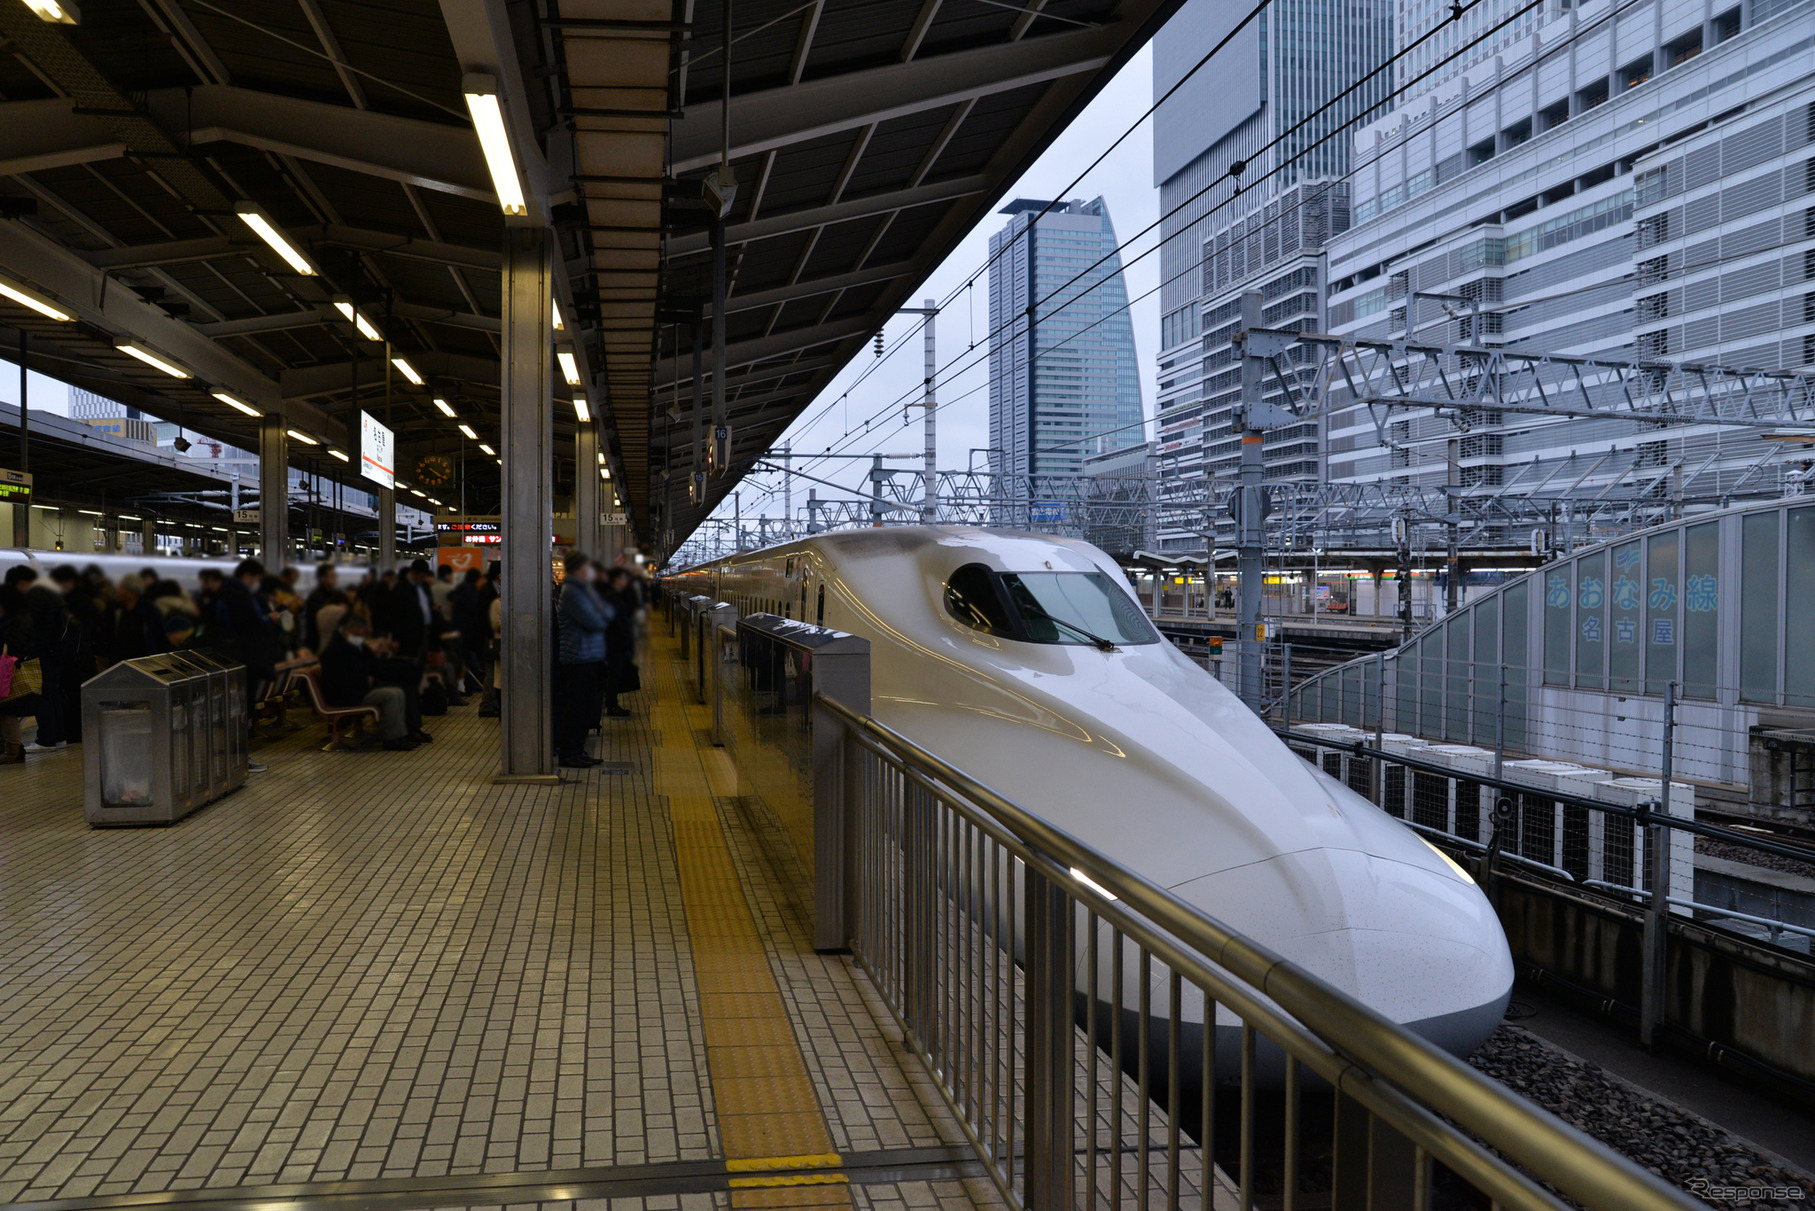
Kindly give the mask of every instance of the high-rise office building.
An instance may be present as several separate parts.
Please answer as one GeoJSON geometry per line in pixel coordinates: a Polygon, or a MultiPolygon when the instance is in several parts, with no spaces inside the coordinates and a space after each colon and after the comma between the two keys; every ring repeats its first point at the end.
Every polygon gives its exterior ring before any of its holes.
{"type": "MultiPolygon", "coordinates": [[[[1354,136],[1351,227],[1328,246],[1327,331],[1362,339],[1402,340],[1410,326],[1420,343],[1477,342],[1514,351],[1781,370],[1815,367],[1815,217],[1810,149],[1815,143],[1815,88],[1806,68],[1815,33],[1815,5],[1802,0],[1706,0],[1690,5],[1651,0],[1589,0],[1552,9],[1530,35],[1441,84],[1424,89],[1354,136]]],[[[1334,480],[1460,485],[1478,492],[1577,482],[1584,496],[1621,482],[1694,501],[1776,490],[1800,472],[1799,461],[1743,430],[1615,419],[1574,422],[1507,411],[1478,413],[1464,433],[1447,417],[1400,413],[1382,431],[1365,408],[1353,408],[1325,420],[1327,474],[1334,480]]]]}
{"type": "Polygon", "coordinates": [[[1003,209],[1010,221],[991,238],[989,393],[992,468],[1013,476],[1081,476],[1089,456],[1139,445],[1146,439],[1137,359],[1114,227],[1101,197],[1088,202],[1017,199],[1003,209]]]}
{"type": "MultiPolygon", "coordinates": [[[[1240,374],[1231,347],[1242,292],[1261,291],[1268,325],[1322,327],[1324,243],[1348,225],[1348,128],[1389,104],[1393,69],[1366,78],[1392,60],[1394,17],[1390,0],[1278,0],[1231,37],[1247,7],[1189,0],[1153,44],[1155,100],[1179,86],[1154,115],[1154,180],[1161,193],[1162,232],[1161,343],[1158,366],[1156,462],[1162,495],[1194,493],[1200,479],[1232,470],[1240,456],[1228,424],[1240,374]],[[1227,36],[1230,40],[1203,69],[1192,69],[1227,36]]],[[[1315,423],[1268,435],[1267,472],[1270,477],[1314,477],[1319,471],[1320,442],[1315,423]]],[[[1200,550],[1206,541],[1201,532],[1160,532],[1161,549],[1200,550]]]]}

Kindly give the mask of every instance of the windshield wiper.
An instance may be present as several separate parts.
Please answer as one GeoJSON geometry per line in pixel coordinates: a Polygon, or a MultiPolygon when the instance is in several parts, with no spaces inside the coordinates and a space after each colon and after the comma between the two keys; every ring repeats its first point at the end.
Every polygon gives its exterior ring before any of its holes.
{"type": "Polygon", "coordinates": [[[1117,645],[1111,641],[1075,624],[1042,611],[1042,616],[1048,621],[1064,627],[1085,638],[1100,650],[1110,652],[1117,650],[1117,645]]]}

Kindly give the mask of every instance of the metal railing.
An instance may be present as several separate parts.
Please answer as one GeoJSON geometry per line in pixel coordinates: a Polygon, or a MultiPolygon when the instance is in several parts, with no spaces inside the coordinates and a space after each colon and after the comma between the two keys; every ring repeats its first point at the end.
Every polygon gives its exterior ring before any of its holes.
{"type": "Polygon", "coordinates": [[[1504,1208],[1565,1208],[1554,1190],[1588,1208],[1695,1207],[1695,1201],[1449,1055],[1062,831],[863,713],[822,692],[812,694],[819,874],[817,937],[846,938],[1006,1198],[1016,1207],[1250,1208],[1258,1198],[1287,1209],[1305,1205],[1310,1187],[1328,1191],[1331,1208],[1430,1207],[1439,1185],[1460,1181],[1504,1208]]]}

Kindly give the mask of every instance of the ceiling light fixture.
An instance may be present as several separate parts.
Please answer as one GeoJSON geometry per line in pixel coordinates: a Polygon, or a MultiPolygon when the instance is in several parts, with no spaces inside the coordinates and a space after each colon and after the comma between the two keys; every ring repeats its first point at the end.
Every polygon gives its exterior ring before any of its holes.
{"type": "Polygon", "coordinates": [[[436,397],[433,402],[439,411],[445,416],[449,418],[457,418],[455,411],[444,398],[436,397]]]}
{"type": "Polygon", "coordinates": [[[602,467],[605,463],[605,455],[601,452],[597,452],[597,461],[602,467]]]}
{"type": "Polygon", "coordinates": [[[360,334],[370,340],[377,341],[382,340],[380,333],[370,321],[348,300],[338,298],[332,303],[348,322],[352,323],[360,334]]]}
{"type": "Polygon", "coordinates": [[[506,215],[525,216],[528,212],[509,137],[503,117],[496,78],[490,75],[474,73],[463,76],[462,91],[491,175],[499,204],[506,215]]]}
{"type": "Polygon", "coordinates": [[[57,322],[71,322],[74,317],[54,305],[46,299],[29,290],[5,279],[0,279],[0,295],[5,297],[57,322]]]}
{"type": "Polygon", "coordinates": [[[394,357],[391,364],[410,382],[414,385],[424,385],[424,380],[405,357],[394,357]]]}
{"type": "Polygon", "coordinates": [[[256,418],[261,415],[259,411],[241,400],[225,392],[218,391],[213,393],[213,398],[231,407],[245,415],[256,418]]]}
{"type": "Polygon", "coordinates": [[[166,374],[179,379],[188,379],[192,377],[189,373],[176,365],[130,341],[124,341],[115,343],[115,348],[157,369],[166,374]]]}
{"type": "Polygon", "coordinates": [[[330,448],[328,452],[339,461],[346,462],[350,462],[350,458],[348,454],[338,449],[330,448]]]}
{"type": "Polygon", "coordinates": [[[312,264],[296,246],[292,244],[281,230],[267,218],[259,207],[249,201],[236,204],[236,212],[243,222],[299,274],[306,276],[315,276],[317,271],[312,264]]]}
{"type": "Polygon", "coordinates": [[[552,320],[553,327],[555,331],[565,331],[565,326],[562,314],[557,300],[551,300],[552,320]]]}
{"type": "Polygon", "coordinates": [[[462,423],[457,426],[464,436],[471,440],[476,440],[476,433],[469,425],[462,423]]]}
{"type": "Polygon", "coordinates": [[[581,380],[574,354],[567,350],[558,350],[557,357],[565,380],[569,385],[576,386],[581,384],[581,380]]]}
{"type": "Polygon", "coordinates": [[[311,446],[315,446],[320,444],[319,440],[296,429],[292,428],[285,430],[288,436],[305,444],[311,446]]]}
{"type": "Polygon", "coordinates": [[[80,21],[80,14],[76,5],[70,0],[24,0],[26,7],[43,20],[47,22],[73,25],[80,21]]]}
{"type": "Polygon", "coordinates": [[[588,403],[584,397],[576,396],[573,402],[577,420],[582,423],[589,423],[591,419],[588,403]]]}
{"type": "Polygon", "coordinates": [[[486,443],[480,443],[479,447],[487,456],[496,456],[496,452],[493,447],[486,443]]]}

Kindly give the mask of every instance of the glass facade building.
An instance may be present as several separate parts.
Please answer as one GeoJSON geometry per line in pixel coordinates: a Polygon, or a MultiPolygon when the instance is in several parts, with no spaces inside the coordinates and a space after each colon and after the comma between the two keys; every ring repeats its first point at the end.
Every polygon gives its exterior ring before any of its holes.
{"type": "Polygon", "coordinates": [[[992,469],[1013,475],[1080,476],[1089,456],[1143,444],[1145,431],[1135,347],[1114,227],[1103,199],[1054,203],[1019,198],[1003,209],[1010,221],[991,238],[989,396],[992,469]]]}

